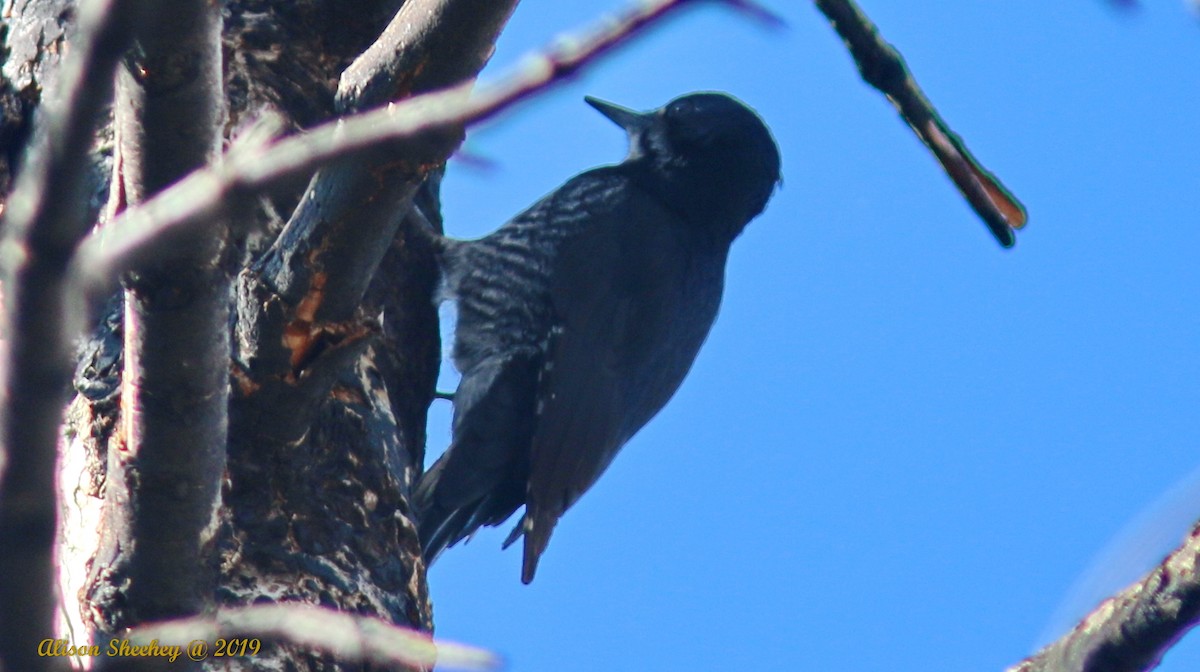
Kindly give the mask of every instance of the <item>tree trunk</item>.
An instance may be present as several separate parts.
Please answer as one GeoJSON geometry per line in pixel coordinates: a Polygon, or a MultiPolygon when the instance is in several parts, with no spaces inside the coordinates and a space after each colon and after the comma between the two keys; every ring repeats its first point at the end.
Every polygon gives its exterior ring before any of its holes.
{"type": "MultiPolygon", "coordinates": [[[[406,499],[424,458],[426,412],[434,392],[441,347],[433,295],[437,272],[425,226],[440,226],[437,183],[448,146],[442,145],[439,158],[397,155],[395,146],[322,169],[317,177],[294,180],[231,210],[230,240],[195,239],[187,248],[204,273],[182,282],[179,258],[160,259],[156,269],[123,278],[128,291],[105,302],[91,336],[81,344],[60,455],[60,587],[66,640],[103,644],[143,620],[267,602],[303,602],[431,631],[433,624],[420,549],[406,499]],[[158,394],[129,384],[160,367],[155,358],[184,358],[189,327],[178,315],[189,310],[211,311],[213,286],[232,312],[230,361],[208,363],[218,371],[229,371],[228,437],[219,497],[200,495],[220,510],[196,550],[204,567],[175,567],[180,577],[212,575],[216,586],[199,605],[170,605],[170,575],[161,567],[140,578],[135,558],[145,530],[172,524],[145,498],[149,468],[132,449],[136,420],[166,404],[169,417],[186,418],[193,404],[170,388],[158,394]],[[148,333],[162,333],[131,360],[127,347],[148,333]],[[150,412],[135,406],[130,390],[147,398],[150,412]],[[228,290],[219,283],[242,269],[228,290]],[[195,245],[218,245],[197,255],[195,245]]],[[[266,118],[292,133],[353,111],[471,79],[482,66],[515,2],[409,1],[419,31],[401,35],[392,24],[403,0],[226,1],[223,5],[222,54],[226,141],[266,118]]],[[[0,188],[8,194],[39,110],[76,31],[74,1],[14,0],[6,3],[4,78],[0,90],[0,188]]],[[[115,114],[96,130],[91,215],[100,224],[164,186],[133,174],[126,138],[147,125],[141,117],[114,133],[115,114]]],[[[279,644],[235,660],[240,669],[361,669],[293,647],[279,644]]],[[[125,78],[151,77],[154,33],[147,33],[120,68],[125,78]]],[[[185,443],[225,418],[204,418],[204,427],[167,426],[154,441],[185,443]]],[[[190,496],[165,488],[163,506],[190,496]]],[[[212,669],[227,669],[228,660],[209,659],[212,669]]]]}

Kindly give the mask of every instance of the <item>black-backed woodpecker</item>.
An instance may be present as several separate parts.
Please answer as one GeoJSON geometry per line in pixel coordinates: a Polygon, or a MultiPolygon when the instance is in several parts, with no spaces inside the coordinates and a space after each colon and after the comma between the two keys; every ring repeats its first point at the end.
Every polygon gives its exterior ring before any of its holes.
{"type": "Polygon", "coordinates": [[[444,298],[456,301],[458,314],[452,358],[463,376],[454,397],[453,437],[449,449],[420,479],[414,497],[423,551],[428,562],[484,525],[498,526],[524,504],[524,514],[504,545],[525,536],[522,581],[529,584],[558,519],[598,479],[621,447],[665,405],[687,374],[718,313],[729,246],[748,223],[764,209],[780,177],[779,151],[766,125],[747,105],[724,93],[706,92],[681,96],[656,111],[641,113],[588,97],[586,101],[627,132],[631,149],[625,161],[579,174],[491,234],[477,241],[440,240],[444,298]]]}

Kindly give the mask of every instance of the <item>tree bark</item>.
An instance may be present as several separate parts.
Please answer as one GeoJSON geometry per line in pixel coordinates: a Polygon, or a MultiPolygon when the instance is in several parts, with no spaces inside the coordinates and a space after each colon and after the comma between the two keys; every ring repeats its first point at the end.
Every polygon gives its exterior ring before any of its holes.
{"type": "MultiPolygon", "coordinates": [[[[160,260],[128,277],[125,299],[113,298],[81,351],[62,462],[65,552],[70,568],[60,579],[75,643],[88,631],[107,638],[145,620],[272,601],[309,603],[429,630],[433,629],[423,564],[405,499],[423,460],[426,410],[432,397],[440,358],[437,318],[432,299],[437,273],[425,227],[439,219],[436,175],[457,137],[427,145],[430,153],[406,158],[391,146],[321,170],[306,192],[304,181],[292,180],[234,213],[242,218],[230,238],[209,231],[178,247],[182,255],[160,260]],[[195,413],[199,404],[224,411],[219,389],[232,380],[226,464],[212,461],[213,438],[223,432],[221,414],[195,413]],[[210,324],[232,325],[233,356],[216,357],[210,324]],[[187,535],[168,524],[180,518],[170,507],[186,499],[194,504],[187,535]],[[217,500],[206,481],[224,486],[220,518],[204,519],[217,500]],[[148,463],[136,445],[158,446],[166,466],[148,463]],[[247,263],[232,295],[221,275],[247,263]],[[179,567],[187,555],[208,558],[204,566],[179,567]],[[165,371],[162,383],[149,384],[145,374],[165,371]],[[220,464],[215,482],[199,476],[220,464]],[[404,216],[416,199],[420,215],[404,216]],[[155,530],[168,535],[156,547],[155,530]]],[[[293,132],[350,112],[470,79],[483,65],[515,2],[411,1],[398,18],[399,0],[268,2],[224,2],[223,79],[227,140],[268,115],[293,132]],[[418,32],[388,34],[388,24],[418,26],[418,32]],[[358,59],[354,77],[342,75],[358,59]]],[[[177,62],[168,58],[182,49],[171,29],[196,30],[195,20],[174,26],[153,25],[133,60],[126,60],[118,105],[115,161],[99,162],[113,179],[107,219],[182,175],[186,168],[145,169],[139,162],[180,159],[180,147],[122,141],[161,120],[179,125],[181,116],[153,110],[152,95],[137,78],[177,62]]],[[[267,645],[256,655],[235,660],[247,670],[287,664],[293,669],[360,669],[286,645],[267,645]]],[[[97,137],[115,137],[107,124],[97,137]]]]}

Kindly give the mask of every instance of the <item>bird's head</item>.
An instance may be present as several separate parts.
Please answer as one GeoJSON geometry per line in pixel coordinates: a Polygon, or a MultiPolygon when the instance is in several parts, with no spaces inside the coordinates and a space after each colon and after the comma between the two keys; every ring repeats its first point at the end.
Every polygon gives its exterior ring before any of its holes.
{"type": "Polygon", "coordinates": [[[753,110],[732,96],[716,92],[697,92],[676,98],[661,108],[648,112],[638,112],[590,97],[584,99],[629,134],[631,151],[626,161],[644,171],[643,185],[691,220],[713,226],[732,240],[750,220],[761,213],[780,179],[780,157],[778,148],[767,126],[753,110]]]}

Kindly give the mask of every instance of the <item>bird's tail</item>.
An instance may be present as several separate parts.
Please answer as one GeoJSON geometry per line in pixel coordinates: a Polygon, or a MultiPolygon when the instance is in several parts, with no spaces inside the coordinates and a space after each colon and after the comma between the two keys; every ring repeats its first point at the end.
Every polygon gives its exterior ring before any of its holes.
{"type": "Polygon", "coordinates": [[[533,581],[540,557],[547,547],[552,533],[558,519],[556,515],[544,513],[531,518],[528,509],[505,540],[502,547],[506,549],[521,537],[525,537],[521,582],[527,585],[533,581]]]}
{"type": "Polygon", "coordinates": [[[435,494],[446,461],[444,455],[420,479],[411,498],[418,522],[418,535],[426,565],[431,565],[443,551],[463,540],[468,540],[482,525],[495,526],[507,519],[519,504],[508,500],[504,491],[493,491],[476,500],[457,505],[447,505],[439,501],[435,494]]]}
{"type": "MultiPolygon", "coordinates": [[[[443,462],[439,460],[422,477],[414,491],[412,498],[418,521],[418,535],[426,565],[431,566],[445,549],[472,535],[482,524],[495,525],[508,516],[508,512],[495,521],[482,517],[487,506],[452,508],[439,505],[432,496],[441,475],[443,462]]],[[[523,562],[521,579],[524,584],[529,584],[533,581],[541,555],[546,549],[558,519],[553,513],[547,512],[531,517],[526,511],[501,546],[506,549],[524,535],[523,562]]]]}
{"type": "Polygon", "coordinates": [[[426,565],[432,565],[443,550],[460,540],[471,516],[470,510],[449,508],[437,504],[433,495],[442,472],[444,461],[438,460],[421,478],[414,491],[411,500],[415,510],[418,523],[418,535],[426,565]]]}

